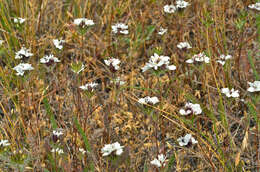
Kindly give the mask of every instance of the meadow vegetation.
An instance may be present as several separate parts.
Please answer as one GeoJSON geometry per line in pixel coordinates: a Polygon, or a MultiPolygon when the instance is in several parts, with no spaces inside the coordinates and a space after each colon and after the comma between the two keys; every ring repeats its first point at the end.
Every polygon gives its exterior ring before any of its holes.
{"type": "Polygon", "coordinates": [[[253,0],[123,0],[0,0],[0,171],[110,171],[154,172],[225,171],[245,171],[260,172],[260,80],[259,76],[260,66],[259,50],[260,36],[260,4],[253,0]]]}

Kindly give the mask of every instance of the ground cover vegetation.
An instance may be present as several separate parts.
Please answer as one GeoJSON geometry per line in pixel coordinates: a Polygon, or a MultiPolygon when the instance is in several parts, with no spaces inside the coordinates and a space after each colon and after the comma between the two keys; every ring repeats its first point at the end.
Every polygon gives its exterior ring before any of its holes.
{"type": "Polygon", "coordinates": [[[139,0],[0,0],[0,171],[133,171],[154,172],[225,171],[260,171],[260,105],[259,100],[260,82],[259,77],[260,65],[259,50],[260,14],[260,2],[252,0],[139,0]]]}

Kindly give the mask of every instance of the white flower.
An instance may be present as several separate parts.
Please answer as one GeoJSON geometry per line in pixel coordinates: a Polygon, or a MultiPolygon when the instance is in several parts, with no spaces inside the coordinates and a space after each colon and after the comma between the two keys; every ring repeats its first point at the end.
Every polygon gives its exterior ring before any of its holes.
{"type": "Polygon", "coordinates": [[[59,62],[61,61],[57,58],[53,56],[55,55],[50,54],[49,56],[47,55],[40,59],[40,63],[44,63],[45,64],[53,62],[59,62]]]}
{"type": "Polygon", "coordinates": [[[220,59],[225,60],[231,59],[233,57],[230,55],[226,55],[222,54],[221,56],[220,54],[220,59]]]}
{"type": "Polygon", "coordinates": [[[24,23],[26,19],[18,17],[19,18],[14,18],[14,23],[16,23],[20,24],[24,23]]]}
{"type": "Polygon", "coordinates": [[[166,56],[160,56],[156,53],[154,53],[153,57],[152,55],[148,63],[146,63],[144,67],[142,69],[143,72],[152,68],[155,70],[158,70],[158,68],[164,65],[165,65],[166,69],[171,70],[175,70],[176,68],[176,66],[172,65],[169,66],[169,61],[170,57],[166,56]]]}
{"type": "Polygon", "coordinates": [[[217,62],[223,66],[225,65],[225,61],[221,60],[219,60],[215,61],[217,62]]]}
{"type": "Polygon", "coordinates": [[[89,90],[93,91],[96,86],[97,88],[98,84],[94,82],[91,82],[89,83],[79,87],[80,88],[83,90],[89,90]]]}
{"type": "Polygon", "coordinates": [[[10,145],[9,141],[7,140],[1,140],[0,142],[0,146],[1,146],[5,147],[10,145]]]}
{"type": "Polygon", "coordinates": [[[111,154],[112,152],[116,151],[116,155],[121,155],[123,152],[123,147],[125,146],[119,146],[121,145],[117,142],[110,144],[105,144],[105,146],[101,149],[101,153],[104,154],[101,156],[107,156],[111,154]]]}
{"type": "Polygon", "coordinates": [[[186,115],[193,114],[198,115],[202,113],[202,108],[201,110],[200,104],[198,104],[186,103],[184,109],[180,109],[179,113],[182,115],[186,115]]]}
{"type": "Polygon", "coordinates": [[[194,61],[201,62],[209,63],[210,60],[209,57],[207,57],[204,53],[204,52],[194,55],[191,59],[186,60],[186,63],[194,63],[194,61]]]}
{"type": "Polygon", "coordinates": [[[254,4],[250,4],[248,7],[252,9],[256,9],[256,10],[260,11],[260,2],[258,2],[254,4]]]}
{"type": "Polygon", "coordinates": [[[252,92],[259,92],[260,90],[260,81],[254,81],[253,83],[249,82],[248,83],[250,87],[247,89],[247,91],[252,92]]]}
{"type": "Polygon", "coordinates": [[[24,71],[29,70],[33,70],[34,69],[31,64],[25,63],[20,63],[20,64],[14,67],[13,69],[16,70],[17,74],[16,72],[16,75],[20,75],[23,76],[24,75],[24,71]]]}
{"type": "Polygon", "coordinates": [[[84,155],[86,152],[83,148],[79,148],[79,151],[84,155]]]}
{"type": "Polygon", "coordinates": [[[54,147],[51,151],[51,152],[56,153],[57,152],[59,154],[65,153],[64,152],[62,149],[58,148],[55,149],[54,147]]]}
{"type": "Polygon", "coordinates": [[[86,26],[90,26],[94,25],[94,24],[93,20],[88,19],[84,18],[76,18],[78,19],[74,19],[74,24],[80,26],[81,24],[83,28],[86,26]]]}
{"type": "Polygon", "coordinates": [[[176,140],[178,141],[180,146],[186,146],[190,143],[195,144],[199,142],[197,141],[193,138],[191,134],[187,134],[183,137],[181,137],[176,140]]]}
{"type": "Polygon", "coordinates": [[[176,7],[178,8],[182,8],[180,9],[185,8],[190,5],[189,3],[183,0],[177,0],[176,3],[176,7]]]}
{"type": "Polygon", "coordinates": [[[104,61],[107,66],[111,66],[112,65],[113,66],[115,70],[119,70],[120,66],[119,68],[120,60],[115,58],[111,58],[107,60],[104,60],[104,61]]]}
{"type": "Polygon", "coordinates": [[[142,104],[146,104],[150,103],[151,104],[155,104],[159,103],[159,99],[158,98],[154,96],[155,97],[151,97],[147,96],[148,97],[141,98],[137,101],[142,104]]]}
{"type": "Polygon", "coordinates": [[[25,49],[27,48],[23,47],[17,52],[16,53],[15,59],[21,59],[25,57],[29,57],[34,55],[30,52],[30,49],[25,49]]]}
{"type": "Polygon", "coordinates": [[[63,47],[62,43],[65,43],[65,40],[55,39],[53,39],[53,44],[54,44],[56,48],[60,49],[64,48],[63,47]]]}
{"type": "Polygon", "coordinates": [[[165,5],[164,8],[164,12],[169,13],[174,13],[176,11],[176,7],[173,5],[165,5]]]}
{"type": "Polygon", "coordinates": [[[162,35],[166,33],[167,31],[168,30],[161,27],[160,28],[160,29],[158,33],[160,35],[162,35]]]}
{"type": "Polygon", "coordinates": [[[62,135],[63,135],[63,131],[59,129],[55,130],[53,130],[53,135],[57,136],[58,137],[62,135]]]}
{"type": "Polygon", "coordinates": [[[165,162],[166,158],[163,154],[159,154],[158,156],[158,160],[156,157],[155,159],[151,161],[151,164],[157,166],[158,168],[165,165],[165,162]]]}
{"type": "Polygon", "coordinates": [[[239,97],[239,90],[234,90],[234,88],[231,89],[231,90],[228,88],[223,88],[222,87],[221,92],[227,96],[227,97],[231,97],[235,98],[239,97]]]}
{"type": "Polygon", "coordinates": [[[188,49],[192,48],[188,42],[181,42],[176,46],[180,49],[188,49]]]}
{"type": "Polygon", "coordinates": [[[0,46],[5,42],[2,40],[0,40],[0,46]]]}
{"type": "Polygon", "coordinates": [[[230,59],[233,57],[230,55],[226,55],[222,54],[223,55],[220,55],[219,59],[220,57],[220,60],[215,61],[219,63],[223,66],[225,63],[225,61],[230,59]]]}
{"type": "Polygon", "coordinates": [[[112,31],[113,33],[117,33],[128,34],[129,33],[128,30],[128,26],[126,24],[122,23],[118,23],[114,25],[112,25],[112,31]]]}

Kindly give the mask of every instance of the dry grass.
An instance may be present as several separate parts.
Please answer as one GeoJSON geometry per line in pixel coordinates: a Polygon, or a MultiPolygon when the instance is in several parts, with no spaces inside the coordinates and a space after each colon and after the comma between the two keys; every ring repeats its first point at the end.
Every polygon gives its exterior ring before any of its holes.
{"type": "Polygon", "coordinates": [[[246,91],[248,87],[247,81],[259,80],[259,43],[260,19],[259,12],[247,8],[249,4],[256,3],[251,0],[230,1],[226,0],[187,0],[192,4],[182,11],[167,15],[163,10],[163,6],[172,2],[163,0],[126,0],[122,1],[114,0],[12,0],[0,0],[0,35],[5,42],[0,48],[0,100],[1,126],[0,139],[8,139],[11,144],[9,147],[0,147],[0,170],[6,171],[175,171],[260,171],[260,127],[259,93],[250,93],[246,91]],[[157,76],[148,71],[143,73],[141,69],[154,52],[169,56],[172,64],[176,65],[177,70],[157,76]],[[13,69],[20,61],[14,59],[15,53],[23,46],[30,48],[34,55],[27,60],[35,69],[22,76],[16,76],[13,69]],[[104,145],[117,141],[124,146],[123,155],[116,157],[103,157],[100,150],[104,145]],[[200,104],[203,110],[201,115],[184,117],[178,113],[187,101],[200,104]],[[84,36],[79,35],[77,26],[73,24],[73,20],[80,17],[85,17],[94,21],[95,25],[89,29],[84,36]],[[210,64],[186,64],[185,60],[203,51],[211,58],[210,64]],[[39,63],[39,59],[51,52],[62,61],[50,69],[39,63]],[[199,143],[190,147],[180,147],[176,139],[190,132],[199,143]],[[129,35],[119,35],[111,34],[111,25],[119,22],[127,23],[129,27],[129,35]],[[244,103],[238,99],[228,98],[219,91],[222,87],[237,88],[244,103]],[[120,58],[121,62],[119,71],[113,72],[103,62],[108,57],[120,58]],[[167,158],[165,168],[158,169],[149,162],[162,152],[167,158]],[[138,104],[138,99],[146,96],[157,96],[161,102],[153,106],[138,104]],[[98,82],[100,86],[91,95],[81,90],[79,86],[93,81],[98,82]],[[221,54],[231,54],[233,58],[224,67],[215,62],[221,54]],[[86,65],[85,70],[77,75],[70,68],[78,62],[86,65]],[[55,128],[62,128],[65,134],[54,143],[52,132],[55,128]],[[60,51],[53,46],[52,39],[63,38],[66,42],[60,51]],[[187,41],[194,47],[187,51],[177,49],[177,43],[187,41]],[[13,23],[13,17],[22,17],[27,19],[23,25],[18,26],[13,23]],[[121,86],[109,82],[119,76],[127,83],[121,86]],[[51,149],[56,146],[63,148],[64,154],[59,155],[51,153],[51,149]],[[157,34],[161,26],[169,30],[162,36],[157,34]],[[89,151],[84,155],[79,152],[79,147],[89,151]]]}

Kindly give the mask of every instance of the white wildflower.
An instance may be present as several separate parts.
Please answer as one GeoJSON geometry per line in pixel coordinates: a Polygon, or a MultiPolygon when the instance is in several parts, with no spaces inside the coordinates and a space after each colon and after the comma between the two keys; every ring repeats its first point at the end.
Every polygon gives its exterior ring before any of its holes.
{"type": "Polygon", "coordinates": [[[107,60],[104,60],[104,61],[107,66],[111,66],[112,65],[113,66],[115,70],[119,70],[120,66],[119,68],[120,60],[115,58],[111,58],[107,60]]]}
{"type": "Polygon", "coordinates": [[[53,130],[53,135],[57,136],[58,137],[62,135],[63,135],[63,131],[60,129],[56,129],[58,130],[53,130]]]}
{"type": "Polygon", "coordinates": [[[129,33],[128,30],[128,26],[126,24],[122,23],[118,23],[114,25],[112,25],[112,31],[113,33],[117,33],[128,34],[129,33]]]}
{"type": "Polygon", "coordinates": [[[151,164],[157,166],[158,168],[165,165],[165,162],[166,158],[163,154],[159,154],[158,156],[158,160],[156,157],[155,159],[151,161],[151,164]]]}
{"type": "Polygon", "coordinates": [[[187,146],[189,143],[194,144],[198,143],[198,141],[197,141],[193,138],[191,134],[187,134],[183,137],[181,137],[176,140],[178,141],[180,146],[187,146]]]}
{"type": "Polygon", "coordinates": [[[215,61],[219,63],[223,66],[225,64],[226,60],[228,60],[232,58],[232,56],[230,55],[226,55],[222,54],[223,55],[220,55],[219,59],[220,57],[220,60],[215,61]]]}
{"type": "Polygon", "coordinates": [[[154,53],[153,57],[152,55],[148,63],[146,63],[144,67],[142,69],[143,72],[152,68],[155,70],[158,70],[158,68],[163,66],[164,64],[166,68],[166,69],[171,70],[175,70],[176,68],[177,67],[173,65],[169,65],[169,61],[170,57],[166,56],[160,56],[156,53],[154,53]]]}
{"type": "Polygon", "coordinates": [[[84,155],[86,152],[83,148],[79,148],[79,151],[84,155]]]}
{"type": "Polygon", "coordinates": [[[202,113],[202,108],[201,110],[200,104],[198,104],[186,103],[184,108],[180,109],[179,113],[182,115],[187,115],[191,114],[198,115],[202,113]]]}
{"type": "Polygon", "coordinates": [[[49,63],[56,62],[56,63],[61,61],[57,58],[53,56],[55,55],[50,54],[49,56],[47,55],[40,59],[40,63],[48,64],[49,63]]]}
{"type": "Polygon", "coordinates": [[[260,90],[260,81],[255,81],[252,83],[253,82],[248,82],[249,86],[250,86],[247,90],[247,91],[252,92],[259,92],[260,90]]]}
{"type": "Polygon", "coordinates": [[[73,20],[75,21],[73,22],[75,25],[82,26],[84,28],[86,26],[90,26],[94,25],[94,24],[93,20],[88,19],[84,18],[78,18],[73,20]]]}
{"type": "Polygon", "coordinates": [[[16,72],[16,75],[20,75],[23,76],[25,71],[28,70],[33,70],[34,69],[31,64],[25,63],[20,63],[20,64],[14,67],[13,69],[16,70],[17,74],[16,72]]]}
{"type": "Polygon", "coordinates": [[[181,9],[185,8],[190,5],[189,3],[183,0],[177,0],[176,3],[176,7],[181,9]]]}
{"type": "Polygon", "coordinates": [[[112,152],[117,151],[115,152],[117,156],[121,155],[123,152],[123,147],[125,146],[119,146],[121,145],[117,142],[110,144],[105,144],[105,146],[101,149],[101,153],[104,154],[101,156],[107,156],[111,154],[112,152]]]}
{"type": "Polygon", "coordinates": [[[140,98],[138,101],[139,103],[144,104],[148,104],[149,103],[154,105],[155,104],[159,103],[159,99],[158,98],[154,96],[155,97],[151,97],[147,96],[148,97],[140,98]]]}
{"type": "Polygon", "coordinates": [[[227,96],[227,97],[231,97],[235,98],[239,97],[239,90],[234,90],[234,88],[231,89],[231,90],[228,88],[223,88],[222,87],[221,92],[227,96]]]}
{"type": "Polygon", "coordinates": [[[22,24],[27,20],[24,18],[17,17],[19,18],[14,18],[14,23],[22,24]]]}
{"type": "Polygon", "coordinates": [[[186,60],[186,63],[194,63],[194,61],[198,62],[202,62],[209,63],[210,62],[210,58],[205,55],[204,52],[194,55],[191,59],[186,60]]]}
{"type": "Polygon", "coordinates": [[[1,146],[5,147],[10,145],[9,141],[7,140],[0,140],[0,146],[1,146]]]}
{"type": "Polygon", "coordinates": [[[65,40],[55,39],[53,39],[53,43],[55,46],[57,48],[61,50],[63,47],[63,45],[61,44],[65,43],[65,40]]]}
{"type": "Polygon", "coordinates": [[[158,33],[160,35],[164,35],[167,31],[168,30],[161,27],[160,28],[160,29],[158,33]]]}
{"type": "Polygon", "coordinates": [[[98,85],[98,84],[94,82],[90,82],[90,83],[83,85],[78,88],[81,88],[83,90],[88,90],[93,91],[95,87],[96,88],[98,85]]]}
{"type": "Polygon", "coordinates": [[[192,48],[188,42],[181,42],[176,46],[180,49],[188,49],[192,48]]]}
{"type": "Polygon", "coordinates": [[[15,59],[21,59],[25,57],[27,57],[27,58],[31,56],[33,56],[33,55],[30,51],[30,49],[25,49],[27,48],[23,47],[17,52],[16,51],[15,59]]]}
{"type": "Polygon", "coordinates": [[[248,7],[252,9],[256,9],[256,10],[260,11],[260,2],[258,2],[254,4],[250,4],[248,7]]]}
{"type": "Polygon", "coordinates": [[[174,13],[176,11],[176,7],[173,5],[165,5],[164,8],[164,12],[169,13],[174,13]]]}
{"type": "Polygon", "coordinates": [[[51,152],[61,154],[65,152],[61,149],[59,148],[57,148],[55,149],[54,147],[51,151],[51,152]]]}

